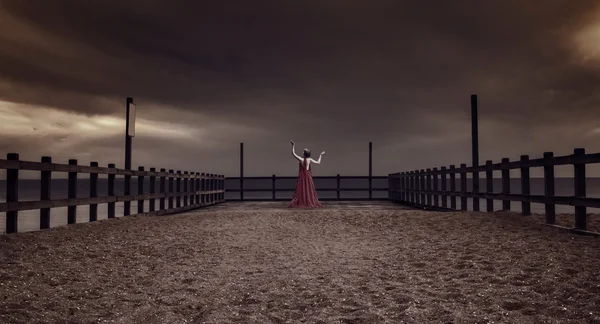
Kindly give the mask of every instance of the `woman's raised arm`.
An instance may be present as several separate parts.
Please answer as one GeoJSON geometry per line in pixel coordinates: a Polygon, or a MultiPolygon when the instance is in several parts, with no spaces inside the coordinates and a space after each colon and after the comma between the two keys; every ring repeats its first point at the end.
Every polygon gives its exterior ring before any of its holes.
{"type": "Polygon", "coordinates": [[[324,151],[320,153],[318,160],[315,161],[314,159],[311,159],[311,162],[316,164],[320,164],[321,162],[321,158],[323,154],[324,156],[325,152],[326,151],[324,151]]]}
{"type": "Polygon", "coordinates": [[[292,147],[292,151],[293,155],[298,161],[302,161],[302,158],[295,153],[295,145],[294,141],[291,141],[292,147]]]}

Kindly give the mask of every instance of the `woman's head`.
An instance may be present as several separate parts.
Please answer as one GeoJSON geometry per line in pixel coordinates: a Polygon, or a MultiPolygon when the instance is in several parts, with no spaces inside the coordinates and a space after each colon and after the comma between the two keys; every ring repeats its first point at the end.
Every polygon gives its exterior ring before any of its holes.
{"type": "Polygon", "coordinates": [[[311,152],[310,150],[305,148],[303,154],[305,158],[309,158],[311,156],[311,152]]]}

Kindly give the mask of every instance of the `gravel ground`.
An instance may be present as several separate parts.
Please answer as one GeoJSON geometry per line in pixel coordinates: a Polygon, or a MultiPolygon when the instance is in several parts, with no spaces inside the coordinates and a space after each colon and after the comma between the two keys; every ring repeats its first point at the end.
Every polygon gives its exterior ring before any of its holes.
{"type": "Polygon", "coordinates": [[[540,225],[540,216],[526,217],[504,213],[450,213],[370,208],[350,209],[291,210],[280,208],[230,208],[222,207],[177,215],[152,217],[129,217],[0,237],[0,323],[411,323],[600,323],[600,238],[577,235],[540,225]]]}

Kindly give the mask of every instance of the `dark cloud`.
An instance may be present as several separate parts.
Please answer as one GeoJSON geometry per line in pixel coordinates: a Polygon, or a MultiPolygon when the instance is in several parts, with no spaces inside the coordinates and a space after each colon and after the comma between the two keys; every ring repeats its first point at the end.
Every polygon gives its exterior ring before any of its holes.
{"type": "MultiPolygon", "coordinates": [[[[562,134],[585,128],[584,134],[600,126],[598,113],[600,76],[598,66],[578,59],[573,37],[582,28],[593,22],[598,2],[590,0],[500,1],[372,1],[368,2],[326,1],[141,1],[6,1],[0,5],[0,99],[15,103],[47,106],[92,116],[121,114],[125,96],[134,96],[144,118],[178,123],[191,129],[217,123],[248,126],[247,130],[213,137],[223,143],[191,153],[192,140],[151,139],[135,147],[146,160],[165,149],[159,160],[170,165],[178,153],[187,160],[208,155],[225,174],[237,172],[231,157],[237,154],[237,142],[246,141],[254,148],[250,156],[253,173],[291,172],[284,164],[289,162],[287,143],[290,137],[316,147],[334,148],[322,170],[326,173],[362,172],[364,162],[352,162],[358,147],[374,140],[382,160],[378,167],[381,173],[423,165],[469,162],[469,94],[478,92],[480,100],[482,159],[542,153],[541,148],[567,151],[585,141],[589,150],[600,148],[592,135],[584,140],[562,134]]],[[[76,150],[94,151],[97,139],[76,150]]]]}

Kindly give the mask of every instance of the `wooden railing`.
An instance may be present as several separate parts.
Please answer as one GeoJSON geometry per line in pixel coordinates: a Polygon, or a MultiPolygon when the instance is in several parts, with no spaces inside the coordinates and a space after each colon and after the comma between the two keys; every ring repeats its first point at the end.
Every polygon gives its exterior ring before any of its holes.
{"type": "Polygon", "coordinates": [[[585,232],[587,228],[587,219],[586,208],[591,207],[600,208],[600,198],[594,198],[586,197],[586,164],[600,163],[600,153],[586,154],[584,149],[575,149],[573,155],[555,157],[552,152],[543,153],[543,158],[531,159],[526,155],[522,155],[519,161],[511,161],[507,158],[503,158],[499,164],[488,161],[482,166],[468,167],[462,163],[458,169],[453,165],[445,167],[390,174],[388,179],[389,199],[395,202],[422,207],[457,210],[457,199],[460,198],[460,210],[467,210],[467,197],[473,198],[473,211],[479,211],[479,199],[485,199],[487,212],[493,212],[493,200],[502,200],[502,210],[510,210],[510,201],[521,201],[521,211],[523,215],[531,215],[531,203],[540,203],[545,205],[546,223],[555,227],[556,205],[569,205],[575,207],[574,224],[573,230],[577,232],[585,232]],[[555,166],[572,165],[574,172],[574,196],[555,196],[555,166]],[[544,195],[530,195],[530,169],[534,167],[543,167],[544,173],[544,195]],[[509,171],[515,169],[520,169],[521,194],[510,194],[510,176],[509,171]],[[500,192],[493,191],[493,171],[501,171],[502,179],[502,188],[500,192]],[[485,171],[486,185],[485,192],[479,192],[478,174],[485,171]],[[467,193],[467,173],[472,173],[472,191],[467,193]],[[459,174],[461,191],[456,191],[456,178],[459,174]],[[447,188],[448,176],[450,188],[447,188]]]}
{"type": "Polygon", "coordinates": [[[5,169],[7,174],[6,187],[6,203],[0,203],[0,212],[6,212],[6,233],[18,232],[18,215],[19,211],[40,209],[40,229],[46,229],[50,227],[50,208],[61,207],[67,207],[67,224],[74,224],[76,220],[76,206],[89,205],[89,222],[97,221],[97,205],[103,203],[108,203],[108,218],[115,218],[115,202],[124,202],[124,216],[130,215],[130,201],[138,201],[136,214],[153,215],[169,214],[224,202],[224,175],[219,175],[194,172],[185,172],[161,169],[158,173],[154,167],[145,172],[144,167],[139,167],[137,171],[131,170],[117,169],[114,164],[109,164],[107,168],[98,166],[98,162],[91,162],[89,166],[78,165],[77,160],[71,159],[68,164],[60,164],[52,163],[51,157],[42,157],[42,162],[19,161],[19,154],[10,153],[5,160],[0,159],[0,169],[5,169]],[[39,201],[20,201],[18,196],[19,170],[37,171],[41,172],[39,201]],[[68,199],[50,199],[51,183],[51,172],[68,172],[68,199]],[[81,173],[89,173],[90,185],[90,193],[89,198],[77,198],[77,176],[81,173]],[[106,196],[98,196],[97,185],[99,173],[108,175],[108,191],[106,196]],[[124,176],[124,196],[114,196],[115,180],[116,175],[124,176]],[[130,195],[131,176],[136,176],[138,180],[138,195],[130,195]],[[144,194],[144,177],[149,177],[149,193],[144,194]],[[144,214],[144,203],[148,199],[148,212],[144,214]],[[159,208],[155,211],[155,199],[159,199],[159,208]],[[156,178],[159,178],[159,189],[156,193],[156,178]]]}
{"type": "MultiPolygon", "coordinates": [[[[378,191],[388,191],[388,188],[373,188],[372,181],[378,179],[383,180],[389,178],[386,176],[340,176],[339,174],[335,176],[314,176],[313,180],[336,180],[337,184],[335,188],[316,188],[317,192],[322,191],[336,191],[337,195],[336,198],[318,198],[323,201],[332,200],[363,200],[367,199],[372,200],[388,200],[388,198],[373,198],[373,192],[378,191]],[[339,185],[343,179],[357,179],[368,180],[368,187],[352,188],[343,188],[339,185]],[[341,192],[345,191],[368,191],[368,198],[341,198],[341,192]]],[[[262,200],[289,200],[289,198],[276,198],[276,192],[294,192],[296,187],[284,188],[276,188],[276,180],[295,180],[298,178],[294,176],[277,176],[273,175],[270,177],[227,177],[226,180],[240,180],[240,189],[233,189],[227,188],[227,192],[240,192],[240,199],[227,199],[228,201],[233,200],[233,201],[238,200],[242,201],[247,200],[251,200],[255,201],[262,200]],[[254,188],[244,188],[244,180],[268,180],[272,180],[271,188],[258,189],[254,188]],[[272,192],[272,198],[253,198],[249,199],[244,197],[244,192],[272,192]]]]}

